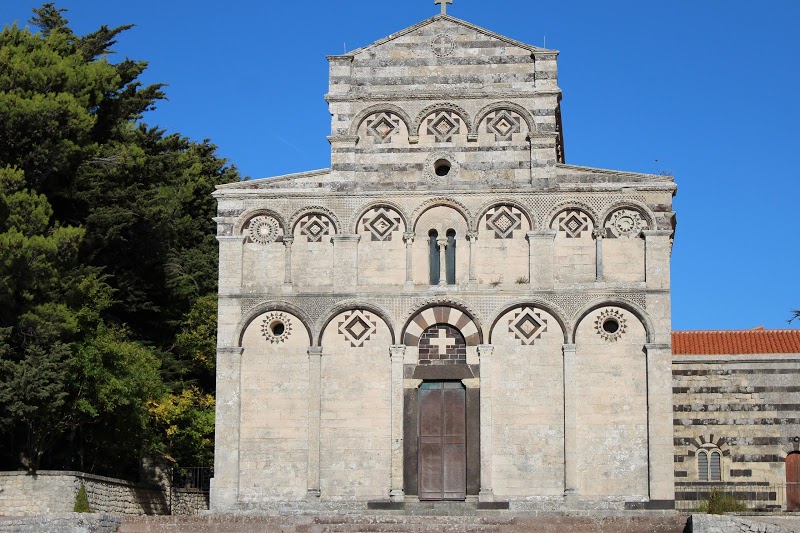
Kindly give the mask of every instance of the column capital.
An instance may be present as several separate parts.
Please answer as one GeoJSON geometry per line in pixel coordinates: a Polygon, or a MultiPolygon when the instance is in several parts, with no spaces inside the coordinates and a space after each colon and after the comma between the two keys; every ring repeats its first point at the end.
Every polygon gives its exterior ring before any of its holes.
{"type": "Polygon", "coordinates": [[[331,236],[331,242],[335,244],[335,243],[340,241],[343,242],[358,242],[362,236],[358,234],[338,234],[331,236]]]}
{"type": "Polygon", "coordinates": [[[491,357],[493,353],[494,349],[494,345],[490,344],[479,344],[477,348],[480,359],[491,357]]]}
{"type": "Polygon", "coordinates": [[[478,240],[478,232],[476,231],[468,231],[466,235],[467,240],[471,242],[474,242],[478,240]]]}
{"type": "Polygon", "coordinates": [[[652,351],[671,351],[671,345],[668,343],[646,343],[644,346],[647,353],[649,353],[652,351]]]}
{"type": "Polygon", "coordinates": [[[307,349],[307,354],[310,356],[315,355],[321,357],[323,354],[323,348],[319,346],[312,346],[307,349]]]}
{"type": "Polygon", "coordinates": [[[292,235],[288,235],[290,236],[285,236],[282,238],[282,242],[283,242],[285,246],[291,246],[291,245],[294,241],[294,236],[292,235]]]}
{"type": "Polygon", "coordinates": [[[243,244],[246,241],[247,237],[246,235],[241,235],[227,236],[219,235],[215,238],[221,243],[239,243],[243,244]]]}
{"type": "Polygon", "coordinates": [[[538,230],[534,231],[526,232],[526,239],[530,240],[537,239],[545,240],[550,239],[554,239],[558,231],[555,230],[538,230]]]}
{"type": "Polygon", "coordinates": [[[595,228],[592,232],[592,237],[599,240],[604,238],[606,234],[606,232],[605,228],[595,228]]]}
{"type": "Polygon", "coordinates": [[[442,248],[446,249],[447,247],[448,241],[447,237],[440,237],[436,239],[437,246],[441,249],[442,248]]]}
{"type": "Polygon", "coordinates": [[[669,229],[646,229],[641,231],[646,239],[654,237],[671,237],[674,231],[675,230],[669,229]]]}
{"type": "Polygon", "coordinates": [[[414,242],[415,234],[414,232],[404,232],[402,237],[404,242],[407,244],[413,243],[414,242]]]}
{"type": "Polygon", "coordinates": [[[576,344],[563,344],[562,347],[562,351],[565,356],[567,353],[574,354],[576,353],[576,344]]]}
{"type": "Polygon", "coordinates": [[[391,345],[389,348],[390,353],[390,357],[393,362],[398,361],[402,362],[406,349],[406,345],[391,345]]]}

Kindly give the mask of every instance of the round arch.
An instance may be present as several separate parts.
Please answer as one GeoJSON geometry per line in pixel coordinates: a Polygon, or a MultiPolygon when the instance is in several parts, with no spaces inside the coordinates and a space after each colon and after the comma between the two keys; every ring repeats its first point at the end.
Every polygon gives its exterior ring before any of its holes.
{"type": "Polygon", "coordinates": [[[405,226],[406,231],[410,231],[409,219],[407,214],[404,209],[395,203],[381,200],[376,200],[363,205],[363,206],[354,211],[355,215],[350,219],[350,226],[353,234],[358,233],[358,225],[363,216],[370,210],[379,207],[387,207],[396,211],[400,216],[405,226]]]}
{"type": "Polygon", "coordinates": [[[536,229],[537,225],[532,214],[526,205],[518,201],[511,199],[497,199],[486,203],[477,211],[477,215],[474,219],[474,227],[472,227],[473,232],[479,230],[480,223],[487,211],[494,207],[505,205],[510,205],[520,210],[526,218],[532,231],[536,229]]]}
{"type": "Polygon", "coordinates": [[[551,304],[537,298],[526,298],[507,303],[492,319],[488,334],[489,343],[492,344],[492,335],[497,324],[504,315],[513,309],[526,306],[536,307],[541,309],[554,317],[561,328],[564,344],[568,344],[570,328],[568,322],[558,310],[551,304]]]}
{"type": "Polygon", "coordinates": [[[653,343],[655,338],[655,328],[651,319],[645,310],[635,303],[625,300],[617,298],[605,298],[605,299],[593,301],[581,308],[575,315],[572,324],[569,341],[574,344],[577,330],[580,325],[587,315],[593,311],[602,307],[618,307],[628,311],[638,318],[644,327],[646,332],[647,343],[653,343]]]}
{"type": "Polygon", "coordinates": [[[309,345],[314,346],[314,337],[311,325],[313,322],[304,310],[289,302],[281,301],[269,301],[257,305],[246,312],[238,322],[231,340],[232,346],[238,347],[242,347],[242,340],[247,327],[259,316],[264,313],[272,311],[281,311],[290,313],[296,317],[303,325],[309,337],[309,345]]]}
{"type": "Polygon", "coordinates": [[[396,332],[394,324],[386,310],[377,305],[359,300],[348,300],[335,304],[318,323],[319,327],[317,330],[317,345],[322,347],[322,338],[326,329],[332,320],[341,313],[352,310],[362,310],[367,311],[376,315],[385,323],[391,334],[392,344],[395,344],[396,332]]]}
{"type": "Polygon", "coordinates": [[[287,225],[286,221],[283,216],[274,210],[263,208],[255,208],[247,210],[238,217],[234,227],[234,234],[239,235],[243,233],[244,229],[249,221],[253,219],[254,217],[263,215],[270,216],[276,219],[280,225],[284,235],[288,234],[287,225]]]}
{"type": "Polygon", "coordinates": [[[637,211],[645,218],[649,229],[655,229],[655,215],[646,204],[633,200],[622,200],[614,203],[604,210],[599,219],[604,226],[607,223],[610,216],[617,210],[627,208],[637,211]]]}
{"type": "Polygon", "coordinates": [[[573,209],[583,211],[592,221],[594,227],[597,228],[599,218],[596,211],[591,207],[583,202],[575,201],[569,201],[557,205],[550,211],[545,219],[546,223],[546,228],[549,229],[558,215],[563,211],[573,209]]]}
{"type": "Polygon", "coordinates": [[[467,346],[475,346],[483,343],[483,332],[480,322],[467,309],[450,302],[431,303],[421,307],[414,311],[404,325],[401,334],[402,344],[409,346],[417,346],[421,333],[429,327],[438,324],[448,324],[459,330],[465,338],[467,346]]]}
{"type": "Polygon", "coordinates": [[[477,135],[480,125],[487,115],[493,112],[504,110],[511,111],[520,115],[527,125],[529,136],[537,133],[535,123],[532,116],[529,111],[520,105],[512,102],[502,101],[489,104],[480,110],[476,116],[473,126],[469,132],[477,135]]]}
{"type": "Polygon", "coordinates": [[[342,228],[338,217],[329,209],[319,206],[308,206],[297,211],[291,218],[288,225],[290,229],[290,234],[293,234],[296,226],[299,221],[303,216],[311,214],[320,214],[329,219],[334,226],[337,234],[342,234],[342,228]]]}
{"type": "Polygon", "coordinates": [[[443,102],[439,103],[436,103],[426,107],[419,113],[412,124],[412,130],[410,130],[410,135],[419,135],[419,131],[425,118],[426,118],[432,113],[439,111],[449,111],[457,114],[464,123],[468,132],[472,132],[473,128],[473,123],[468,113],[461,107],[452,103],[443,102]]]}
{"type": "Polygon", "coordinates": [[[362,123],[371,115],[383,112],[395,114],[403,121],[410,136],[412,133],[412,120],[405,110],[396,105],[386,103],[388,104],[378,104],[370,106],[357,113],[351,122],[350,135],[356,135],[362,123]]]}
{"type": "Polygon", "coordinates": [[[474,226],[473,219],[467,207],[463,204],[451,198],[443,197],[430,199],[418,206],[411,215],[412,225],[411,231],[416,231],[417,223],[419,219],[425,212],[434,207],[443,206],[449,207],[457,211],[464,218],[467,228],[471,228],[474,226]]]}

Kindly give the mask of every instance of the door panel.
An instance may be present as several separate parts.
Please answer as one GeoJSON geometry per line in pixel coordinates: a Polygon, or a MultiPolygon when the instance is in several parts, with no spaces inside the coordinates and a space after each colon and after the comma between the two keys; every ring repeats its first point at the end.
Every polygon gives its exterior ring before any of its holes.
{"type": "Polygon", "coordinates": [[[786,459],[786,480],[787,486],[786,490],[787,500],[787,511],[800,511],[800,453],[794,452],[788,455],[786,459]]]}
{"type": "Polygon", "coordinates": [[[421,500],[463,500],[466,496],[466,421],[465,416],[466,392],[461,382],[425,382],[420,389],[419,423],[419,496],[421,500]]]}

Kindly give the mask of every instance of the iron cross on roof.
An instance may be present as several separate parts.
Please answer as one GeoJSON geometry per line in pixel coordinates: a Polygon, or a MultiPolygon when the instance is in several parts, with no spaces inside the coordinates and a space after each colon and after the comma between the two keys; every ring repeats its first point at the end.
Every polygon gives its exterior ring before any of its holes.
{"type": "Polygon", "coordinates": [[[435,5],[441,5],[441,14],[446,14],[446,8],[447,4],[453,4],[453,0],[434,0],[435,5]]]}

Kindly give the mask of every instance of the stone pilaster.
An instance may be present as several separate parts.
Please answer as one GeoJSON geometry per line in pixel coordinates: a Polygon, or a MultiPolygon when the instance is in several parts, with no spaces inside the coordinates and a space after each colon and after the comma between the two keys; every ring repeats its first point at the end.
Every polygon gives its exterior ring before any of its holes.
{"type": "Polygon", "coordinates": [[[306,499],[315,500],[320,497],[320,433],[321,411],[321,369],[322,347],[310,347],[307,352],[308,356],[309,387],[308,400],[308,456],[307,479],[307,490],[306,499]]]}
{"type": "Polygon", "coordinates": [[[355,290],[358,283],[358,243],[360,239],[360,235],[350,234],[348,235],[336,235],[331,237],[331,241],[333,245],[334,264],[333,265],[333,280],[334,288],[338,290],[355,290]]]}
{"type": "Polygon", "coordinates": [[[556,234],[556,230],[542,230],[525,233],[529,243],[529,282],[532,288],[547,290],[552,289],[554,285],[553,264],[554,242],[556,234]]]}
{"type": "Polygon", "coordinates": [[[564,390],[564,497],[569,499],[577,495],[578,477],[577,464],[579,451],[577,440],[577,408],[575,384],[576,380],[576,344],[563,344],[562,349],[563,356],[564,390]]]}
{"type": "Polygon", "coordinates": [[[605,230],[600,228],[593,229],[592,235],[596,243],[596,282],[604,282],[603,263],[603,239],[605,235],[605,230]]]}
{"type": "Polygon", "coordinates": [[[486,344],[478,346],[480,370],[480,480],[479,502],[494,501],[492,483],[493,425],[492,416],[492,371],[491,362],[494,349],[493,345],[486,344]]]}
{"type": "Polygon", "coordinates": [[[649,495],[651,500],[674,500],[674,472],[672,370],[672,352],[670,344],[646,344],[647,376],[648,441],[649,470],[649,495]]]}
{"type": "Polygon", "coordinates": [[[403,481],[404,458],[403,453],[404,442],[403,435],[403,364],[406,345],[392,345],[390,349],[391,375],[391,464],[390,499],[394,501],[405,501],[403,481]]]}
{"type": "Polygon", "coordinates": [[[216,379],[215,440],[214,469],[215,473],[210,494],[210,509],[214,511],[232,510],[237,508],[239,490],[240,413],[241,409],[240,391],[241,375],[241,359],[244,350],[240,347],[217,348],[216,379]]]}
{"type": "Polygon", "coordinates": [[[671,248],[670,239],[672,234],[672,230],[643,230],[645,241],[646,284],[648,289],[668,289],[670,286],[670,264],[671,248]]]}
{"type": "Polygon", "coordinates": [[[241,235],[234,236],[216,236],[219,243],[219,295],[235,294],[241,289],[242,281],[243,248],[247,236],[241,235]]]}

